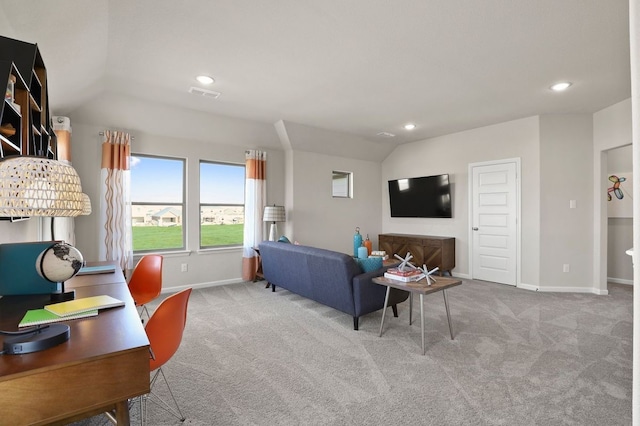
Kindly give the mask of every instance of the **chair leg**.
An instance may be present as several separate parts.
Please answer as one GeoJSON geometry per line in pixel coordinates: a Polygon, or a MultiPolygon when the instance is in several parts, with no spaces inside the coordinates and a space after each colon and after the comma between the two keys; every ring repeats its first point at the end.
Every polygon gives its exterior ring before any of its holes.
{"type": "Polygon", "coordinates": [[[145,399],[144,415],[146,418],[146,410],[147,412],[146,402],[150,400],[150,401],[154,403],[177,418],[183,423],[186,419],[182,413],[164,373],[161,368],[158,368],[150,382],[150,386],[152,390],[145,399]],[[161,375],[166,385],[175,406],[175,409],[153,392],[153,387],[155,383],[160,375],[161,375]]]}
{"type": "Polygon", "coordinates": [[[146,314],[146,318],[149,319],[150,317],[150,315],[146,305],[142,305],[138,307],[139,311],[140,312],[138,312],[142,322],[144,323],[145,319],[144,320],[143,314],[146,314]]]}

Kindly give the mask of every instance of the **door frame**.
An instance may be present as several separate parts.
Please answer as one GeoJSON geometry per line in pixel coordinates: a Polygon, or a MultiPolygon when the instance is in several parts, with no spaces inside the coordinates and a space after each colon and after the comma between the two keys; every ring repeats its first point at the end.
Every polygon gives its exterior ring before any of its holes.
{"type": "Polygon", "coordinates": [[[505,159],[470,163],[468,165],[468,233],[468,259],[469,263],[468,267],[470,279],[473,279],[473,232],[472,228],[473,214],[473,197],[474,193],[473,178],[473,167],[497,165],[511,163],[515,163],[516,171],[516,264],[516,280],[515,287],[521,287],[521,251],[522,253],[521,241],[521,157],[505,159]]]}

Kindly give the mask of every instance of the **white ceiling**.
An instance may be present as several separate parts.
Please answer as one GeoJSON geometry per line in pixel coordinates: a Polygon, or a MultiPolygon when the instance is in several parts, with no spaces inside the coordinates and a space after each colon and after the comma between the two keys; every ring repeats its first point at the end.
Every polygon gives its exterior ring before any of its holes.
{"type": "Polygon", "coordinates": [[[429,0],[192,0],[186,1],[152,0],[3,0],[0,6],[0,27],[3,35],[39,44],[48,71],[50,103],[56,115],[67,115],[101,92],[122,92],[140,98],[220,115],[273,123],[280,120],[351,134],[373,141],[382,141],[376,134],[383,131],[397,134],[395,139],[381,139],[386,143],[402,143],[537,114],[595,112],[630,96],[628,0],[487,0],[465,1],[429,0]],[[194,77],[201,72],[212,75],[217,82],[209,88],[223,94],[215,101],[186,93],[190,86],[199,86],[194,77]],[[571,80],[574,85],[565,93],[553,93],[547,88],[558,80],[571,80]],[[405,122],[415,122],[418,128],[410,133],[401,128],[405,122]]]}

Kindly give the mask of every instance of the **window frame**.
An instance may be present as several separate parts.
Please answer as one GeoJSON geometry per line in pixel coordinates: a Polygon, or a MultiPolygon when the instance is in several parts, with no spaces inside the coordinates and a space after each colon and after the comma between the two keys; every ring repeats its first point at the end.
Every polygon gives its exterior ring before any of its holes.
{"type": "MultiPolygon", "coordinates": [[[[134,256],[152,253],[166,253],[186,250],[187,234],[187,221],[187,181],[187,159],[185,158],[162,155],[135,153],[130,153],[131,158],[136,157],[177,161],[182,162],[182,203],[170,202],[134,202],[132,198],[130,202],[132,210],[134,205],[147,206],[176,206],[181,207],[182,219],[181,218],[182,232],[182,243],[181,247],[163,248],[157,248],[145,250],[133,250],[134,256]]],[[[132,230],[132,249],[133,247],[133,229],[132,230]]],[[[130,226],[133,228],[133,220],[130,226]]],[[[133,181],[132,176],[129,180],[133,181]]]]}
{"type": "MultiPolygon", "coordinates": [[[[199,159],[198,166],[198,176],[199,180],[198,195],[199,199],[198,210],[198,246],[200,250],[205,250],[229,248],[241,247],[243,246],[243,242],[236,244],[203,245],[202,236],[202,225],[203,227],[202,215],[203,207],[243,207],[243,217],[246,209],[246,201],[245,197],[246,193],[246,165],[243,163],[237,163],[211,160],[199,159]],[[203,164],[208,164],[228,166],[238,167],[243,169],[243,189],[242,194],[243,204],[231,204],[227,203],[223,204],[219,203],[203,203],[201,198],[202,186],[203,182],[201,173],[203,164]]],[[[243,238],[244,236],[244,229],[243,231],[243,238]]]]}
{"type": "Polygon", "coordinates": [[[353,174],[352,172],[333,170],[332,173],[332,198],[351,199],[353,198],[353,174]],[[335,181],[338,179],[344,179],[345,177],[347,181],[346,188],[346,195],[336,194],[335,181]]]}

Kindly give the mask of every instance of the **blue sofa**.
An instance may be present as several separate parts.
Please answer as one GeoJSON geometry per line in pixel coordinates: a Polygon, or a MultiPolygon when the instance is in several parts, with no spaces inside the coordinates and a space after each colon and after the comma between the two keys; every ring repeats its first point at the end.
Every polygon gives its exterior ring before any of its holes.
{"type": "MultiPolygon", "coordinates": [[[[386,288],[371,282],[371,278],[383,275],[385,268],[363,273],[361,268],[350,255],[323,249],[280,242],[264,241],[259,246],[263,272],[265,280],[272,286],[272,291],[276,291],[276,286],[284,288],[290,291],[346,313],[353,317],[354,330],[358,330],[359,317],[383,308],[386,288]]],[[[395,316],[397,316],[396,304],[408,299],[408,292],[392,289],[388,304],[393,310],[395,316]]]]}

